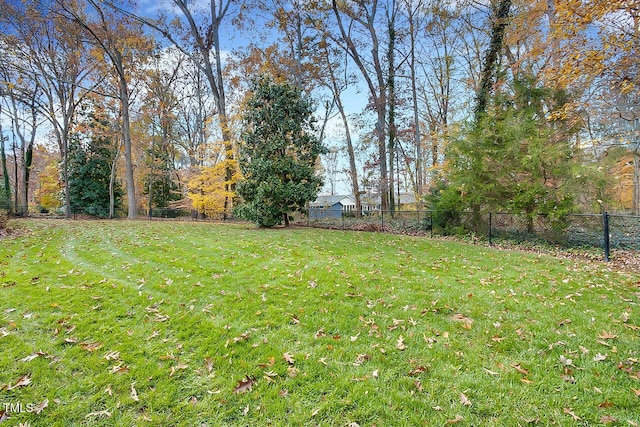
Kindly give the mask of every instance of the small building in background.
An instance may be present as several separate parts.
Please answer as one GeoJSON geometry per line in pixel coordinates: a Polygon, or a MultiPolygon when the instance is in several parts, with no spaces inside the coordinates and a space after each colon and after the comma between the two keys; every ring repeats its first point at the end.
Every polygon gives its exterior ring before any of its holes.
{"type": "Polygon", "coordinates": [[[313,219],[328,218],[342,218],[343,213],[354,212],[355,210],[355,199],[349,195],[334,195],[332,196],[320,196],[313,202],[309,203],[309,217],[313,219]]]}

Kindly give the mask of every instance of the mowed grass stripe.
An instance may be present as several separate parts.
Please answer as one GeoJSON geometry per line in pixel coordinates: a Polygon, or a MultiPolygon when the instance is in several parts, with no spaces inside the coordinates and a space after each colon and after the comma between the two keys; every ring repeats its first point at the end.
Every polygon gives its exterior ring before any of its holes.
{"type": "Polygon", "coordinates": [[[2,401],[49,405],[40,412],[13,413],[11,421],[43,425],[345,425],[442,425],[452,421],[466,425],[500,424],[504,425],[638,422],[638,329],[639,275],[609,271],[603,264],[587,264],[452,242],[405,236],[307,229],[263,230],[241,225],[162,222],[19,221],[12,224],[27,231],[24,237],[2,241],[1,259],[3,307],[0,320],[0,388],[28,375],[28,385],[0,391],[2,401]],[[240,380],[251,377],[254,384],[235,393],[240,380]]]}

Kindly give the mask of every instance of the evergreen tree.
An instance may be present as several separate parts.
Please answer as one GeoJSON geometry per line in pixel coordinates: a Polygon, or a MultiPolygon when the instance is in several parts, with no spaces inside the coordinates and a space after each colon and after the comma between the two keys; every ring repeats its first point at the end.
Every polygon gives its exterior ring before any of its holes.
{"type": "MultiPolygon", "coordinates": [[[[71,209],[72,213],[83,213],[100,217],[108,217],[110,200],[109,193],[109,186],[112,163],[115,155],[110,137],[91,135],[86,142],[81,141],[75,134],[69,146],[69,178],[71,209]]],[[[117,183],[114,191],[117,208],[120,204],[123,192],[121,187],[117,183]]]]}
{"type": "Polygon", "coordinates": [[[152,207],[166,208],[171,201],[179,200],[183,197],[180,186],[174,179],[175,171],[172,153],[169,151],[169,147],[155,146],[147,151],[147,160],[150,165],[150,173],[143,178],[143,194],[148,196],[150,189],[151,191],[152,207]],[[151,189],[149,184],[152,179],[151,189]]]}
{"type": "Polygon", "coordinates": [[[444,217],[455,218],[453,211],[471,210],[477,215],[482,211],[507,211],[524,214],[530,221],[539,214],[549,215],[553,219],[561,219],[575,207],[574,197],[577,181],[575,177],[579,163],[572,147],[571,137],[578,130],[559,114],[567,100],[564,93],[550,90],[538,86],[534,78],[522,78],[515,81],[513,95],[497,95],[493,100],[494,105],[460,138],[452,143],[448,154],[451,168],[447,186],[439,189],[435,197],[437,211],[444,217]]]}
{"type": "Polygon", "coordinates": [[[300,89],[288,83],[277,83],[263,76],[252,83],[252,95],[247,103],[243,118],[244,126],[240,151],[240,167],[244,180],[237,184],[237,193],[243,198],[243,203],[236,209],[236,213],[243,218],[251,221],[262,227],[271,227],[284,221],[285,225],[289,226],[289,213],[298,210],[303,210],[307,202],[314,200],[323,184],[321,177],[316,175],[315,168],[318,156],[327,151],[314,134],[314,120],[311,102],[303,96],[300,89]]]}

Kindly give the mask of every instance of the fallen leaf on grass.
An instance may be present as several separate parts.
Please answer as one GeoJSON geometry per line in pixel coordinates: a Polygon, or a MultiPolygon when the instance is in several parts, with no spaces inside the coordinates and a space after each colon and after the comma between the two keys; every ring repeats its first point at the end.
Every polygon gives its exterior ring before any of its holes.
{"type": "Polygon", "coordinates": [[[373,371],[372,376],[373,378],[378,379],[379,377],[379,369],[378,371],[377,369],[373,371]]]}
{"type": "Polygon", "coordinates": [[[599,362],[597,361],[602,361],[606,360],[608,356],[606,355],[607,354],[603,355],[599,353],[594,356],[593,361],[599,362]]]}
{"type": "Polygon", "coordinates": [[[569,415],[576,421],[582,420],[581,419],[581,418],[575,414],[571,408],[563,408],[563,410],[564,414],[568,414],[569,415]]]}
{"type": "Polygon", "coordinates": [[[233,392],[237,394],[239,394],[252,391],[252,386],[256,384],[256,380],[253,377],[247,376],[242,380],[239,380],[237,385],[234,389],[233,392]]]}
{"type": "Polygon", "coordinates": [[[48,354],[44,352],[38,351],[39,352],[32,353],[32,354],[21,359],[20,358],[20,362],[28,362],[33,360],[39,357],[44,356],[48,356],[48,354]]]}
{"type": "Polygon", "coordinates": [[[43,401],[35,407],[33,408],[33,412],[36,414],[40,414],[44,409],[48,407],[48,403],[49,403],[48,399],[46,399],[43,401]]]}
{"type": "Polygon", "coordinates": [[[465,418],[458,414],[456,414],[456,415],[453,419],[447,420],[447,424],[456,424],[464,420],[464,419],[465,418]]]}
{"type": "Polygon", "coordinates": [[[139,398],[136,390],[134,386],[135,384],[135,382],[131,384],[131,389],[130,396],[134,401],[138,402],[139,400],[139,398]]]}
{"type": "Polygon", "coordinates": [[[213,359],[210,357],[206,357],[204,363],[206,368],[209,373],[211,373],[213,369],[213,359]]]}
{"type": "Polygon", "coordinates": [[[286,352],[282,354],[282,356],[285,361],[290,364],[293,365],[295,362],[294,358],[290,353],[286,352]]]}
{"type": "Polygon", "coordinates": [[[1,411],[0,412],[0,422],[1,422],[5,421],[9,419],[9,415],[8,415],[7,411],[3,410],[1,411]]]}
{"type": "Polygon", "coordinates": [[[461,324],[463,328],[468,330],[472,327],[474,320],[469,317],[463,315],[458,313],[452,316],[452,319],[456,321],[461,322],[461,324]]]}
{"type": "Polygon", "coordinates": [[[410,376],[417,376],[427,371],[429,369],[426,367],[422,366],[418,366],[410,371],[408,374],[410,376]]]}
{"type": "Polygon", "coordinates": [[[600,422],[600,423],[604,424],[608,424],[616,422],[618,420],[614,417],[609,415],[605,415],[601,417],[600,422]]]}
{"type": "Polygon", "coordinates": [[[572,359],[568,358],[567,359],[564,355],[560,355],[560,357],[559,358],[561,363],[565,366],[572,366],[573,364],[572,359]]]}
{"type": "Polygon", "coordinates": [[[358,354],[356,359],[353,364],[353,366],[359,366],[363,364],[366,361],[371,359],[371,356],[367,354],[358,354]]]}
{"type": "Polygon", "coordinates": [[[31,379],[29,374],[26,374],[21,377],[17,380],[15,384],[11,385],[11,383],[9,383],[6,387],[6,391],[10,391],[19,387],[23,387],[28,385],[31,383],[31,379]]]}
{"type": "Polygon", "coordinates": [[[483,368],[484,371],[490,375],[497,376],[495,375],[499,375],[499,373],[488,369],[487,368],[483,368]]]}
{"type": "Polygon", "coordinates": [[[120,355],[120,353],[116,351],[108,351],[103,357],[107,360],[115,360],[119,359],[120,355]]]}
{"type": "Polygon", "coordinates": [[[510,366],[523,375],[525,375],[525,376],[529,374],[529,371],[523,368],[522,368],[520,364],[511,364],[510,366]]]}
{"type": "Polygon", "coordinates": [[[125,373],[129,371],[129,367],[126,365],[119,364],[117,365],[112,367],[109,371],[111,374],[121,373],[125,373]]]}
{"type": "Polygon", "coordinates": [[[101,348],[102,344],[101,343],[93,342],[84,342],[80,344],[80,347],[84,350],[91,352],[95,351],[101,348]]]}
{"type": "Polygon", "coordinates": [[[465,394],[461,392],[459,396],[462,405],[469,406],[473,405],[472,404],[472,403],[468,397],[465,394]]]}
{"type": "Polygon", "coordinates": [[[404,342],[404,337],[401,335],[400,335],[396,343],[396,348],[400,350],[405,350],[407,347],[404,342]]]}
{"type": "Polygon", "coordinates": [[[604,402],[599,405],[598,404],[598,408],[602,409],[606,409],[615,406],[612,402],[605,400],[604,402]]]}
{"type": "Polygon", "coordinates": [[[637,396],[635,397],[640,397],[640,390],[637,390],[632,388],[633,393],[637,396]]]}
{"type": "Polygon", "coordinates": [[[105,417],[109,418],[111,417],[111,413],[106,410],[102,410],[104,411],[100,411],[92,412],[86,415],[85,418],[100,417],[105,417]]]}
{"type": "Polygon", "coordinates": [[[598,338],[603,339],[614,339],[618,337],[617,335],[613,334],[603,330],[598,336],[598,338]]]}
{"type": "Polygon", "coordinates": [[[188,365],[184,364],[179,364],[175,366],[172,366],[171,368],[170,377],[180,370],[184,370],[188,369],[188,365]]]}

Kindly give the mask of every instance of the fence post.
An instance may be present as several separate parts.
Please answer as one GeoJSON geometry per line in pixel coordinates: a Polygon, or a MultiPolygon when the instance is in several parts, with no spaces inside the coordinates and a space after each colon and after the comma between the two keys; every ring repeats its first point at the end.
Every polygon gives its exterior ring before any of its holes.
{"type": "Polygon", "coordinates": [[[492,245],[492,212],[489,212],[489,228],[488,233],[489,245],[492,245]]]}
{"type": "Polygon", "coordinates": [[[606,211],[603,213],[603,217],[604,247],[604,261],[609,263],[610,249],[610,244],[609,215],[606,211]]]}

